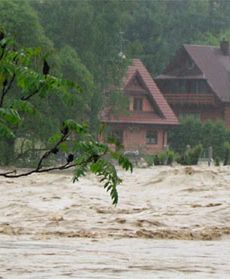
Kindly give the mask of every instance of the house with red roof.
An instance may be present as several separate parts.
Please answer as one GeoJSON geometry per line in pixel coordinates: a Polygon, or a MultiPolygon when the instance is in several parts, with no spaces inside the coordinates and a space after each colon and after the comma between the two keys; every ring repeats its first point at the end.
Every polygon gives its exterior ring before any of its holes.
{"type": "Polygon", "coordinates": [[[210,120],[222,120],[225,124],[226,127],[230,127],[230,67],[229,44],[227,40],[222,40],[219,47],[199,45],[192,45],[184,44],[177,52],[175,56],[168,65],[161,75],[155,78],[155,81],[166,99],[178,117],[182,116],[191,115],[198,117],[203,121],[210,120]]]}
{"type": "Polygon", "coordinates": [[[178,125],[178,120],[174,113],[149,73],[143,64],[139,59],[134,59],[128,69],[123,84],[123,93],[128,97],[129,107],[127,113],[114,114],[108,108],[104,109],[101,115],[101,122],[106,124],[109,128],[111,134],[119,140],[123,145],[125,151],[138,151],[143,154],[153,154],[162,150],[167,144],[167,130],[178,125]]]}

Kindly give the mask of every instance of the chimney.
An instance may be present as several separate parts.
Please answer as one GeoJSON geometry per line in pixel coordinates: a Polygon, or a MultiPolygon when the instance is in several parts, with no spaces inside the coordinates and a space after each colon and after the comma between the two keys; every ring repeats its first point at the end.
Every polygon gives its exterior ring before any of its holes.
{"type": "Polygon", "coordinates": [[[222,54],[227,56],[228,54],[229,56],[229,41],[226,40],[226,39],[222,39],[224,40],[220,41],[220,47],[222,54]]]}

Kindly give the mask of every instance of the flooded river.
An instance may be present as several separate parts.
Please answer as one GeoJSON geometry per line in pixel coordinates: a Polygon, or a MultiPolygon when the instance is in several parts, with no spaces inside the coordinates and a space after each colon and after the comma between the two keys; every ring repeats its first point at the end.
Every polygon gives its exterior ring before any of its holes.
{"type": "Polygon", "coordinates": [[[1,237],[0,252],[1,273],[1,278],[32,278],[36,279],[41,278],[107,278],[182,278],[225,278],[229,278],[230,272],[229,258],[230,252],[229,241],[225,240],[221,241],[193,241],[171,240],[133,239],[97,239],[97,240],[78,238],[79,239],[61,239],[41,241],[42,240],[29,240],[17,238],[1,237]]]}
{"type": "Polygon", "coordinates": [[[0,278],[125,278],[230,278],[230,198],[230,167],[156,167],[147,169],[138,169],[132,174],[120,172],[125,181],[119,188],[120,201],[117,207],[113,207],[109,197],[96,178],[90,175],[82,179],[79,183],[72,184],[70,173],[33,175],[29,177],[11,180],[0,178],[0,191],[1,195],[0,214],[0,278]]]}

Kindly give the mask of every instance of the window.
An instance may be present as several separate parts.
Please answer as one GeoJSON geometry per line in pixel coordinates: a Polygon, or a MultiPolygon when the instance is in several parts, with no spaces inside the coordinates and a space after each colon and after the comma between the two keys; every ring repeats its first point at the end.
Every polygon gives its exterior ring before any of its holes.
{"type": "Polygon", "coordinates": [[[193,94],[198,93],[208,93],[208,91],[206,83],[204,80],[191,80],[187,79],[181,80],[175,80],[167,82],[164,90],[164,88],[163,92],[175,94],[182,93],[180,94],[185,94],[189,93],[193,94]]]}
{"type": "Polygon", "coordinates": [[[153,130],[147,130],[146,135],[146,143],[149,144],[157,144],[157,131],[153,130]]]}
{"type": "Polygon", "coordinates": [[[142,111],[142,108],[143,102],[142,98],[134,98],[133,106],[133,110],[136,111],[142,111]]]}

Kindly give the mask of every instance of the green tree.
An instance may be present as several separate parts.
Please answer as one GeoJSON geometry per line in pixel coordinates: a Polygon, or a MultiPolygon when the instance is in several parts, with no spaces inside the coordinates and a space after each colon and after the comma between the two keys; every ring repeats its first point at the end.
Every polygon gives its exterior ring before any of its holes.
{"type": "Polygon", "coordinates": [[[24,0],[1,0],[0,3],[1,16],[0,23],[0,27],[5,27],[8,33],[13,37],[14,37],[18,44],[29,47],[34,47],[40,45],[45,49],[49,49],[52,47],[52,43],[45,35],[43,28],[40,23],[36,12],[31,6],[28,1],[24,0]]]}
{"type": "Polygon", "coordinates": [[[38,12],[43,27],[46,31],[47,36],[52,39],[56,47],[61,49],[65,45],[71,46],[75,51],[92,76],[94,83],[94,87],[89,104],[90,111],[89,114],[91,121],[91,129],[97,132],[98,124],[98,115],[105,101],[105,90],[112,85],[119,85],[128,64],[128,60],[120,58],[119,53],[122,49],[121,42],[121,32],[126,27],[127,19],[129,16],[128,8],[131,4],[125,1],[117,1],[113,0],[107,1],[104,0],[98,1],[87,0],[85,1],[51,0],[47,1],[45,0],[41,2],[32,1],[32,4],[38,12]]]}
{"type": "Polygon", "coordinates": [[[202,132],[202,125],[201,121],[197,118],[193,117],[185,117],[180,119],[180,126],[177,128],[170,131],[169,136],[169,143],[172,149],[179,153],[185,151],[188,145],[192,147],[193,147],[201,143],[202,143],[201,130],[202,132]]]}
{"type": "MultiPolygon", "coordinates": [[[[79,86],[74,83],[67,80],[58,78],[50,74],[50,67],[46,60],[43,60],[43,66],[41,72],[36,71],[33,66],[35,60],[39,58],[40,50],[29,48],[22,49],[17,47],[10,39],[6,38],[4,33],[0,31],[0,86],[1,90],[0,97],[0,137],[1,143],[5,140],[12,140],[13,144],[16,137],[14,129],[22,125],[26,118],[32,119],[31,115],[35,110],[32,100],[37,98],[43,101],[53,95],[62,95],[64,101],[73,95],[72,94],[79,92],[79,86]],[[16,93],[12,97],[11,94],[13,88],[16,93]]],[[[122,154],[110,150],[107,145],[97,142],[90,133],[86,124],[81,124],[69,118],[63,122],[61,127],[56,129],[56,133],[49,138],[48,144],[38,160],[34,168],[17,173],[15,170],[2,172],[0,175],[9,178],[13,178],[25,176],[35,173],[47,172],[53,170],[61,170],[70,168],[74,168],[74,181],[77,180],[89,170],[100,177],[100,181],[104,183],[104,188],[109,191],[113,204],[117,204],[118,200],[117,186],[121,181],[111,160],[116,160],[120,166],[127,170],[132,170],[132,165],[122,154]],[[66,153],[66,160],[58,165],[50,166],[48,160],[61,152],[66,153]]],[[[26,132],[31,136],[31,129],[26,132]]],[[[36,109],[39,112],[40,107],[38,105],[36,109]]],[[[42,102],[36,104],[42,105],[42,102]]]]}
{"type": "Polygon", "coordinates": [[[219,40],[224,33],[228,39],[229,37],[230,22],[229,18],[230,2],[225,0],[175,0],[153,1],[144,0],[142,1],[133,1],[133,9],[130,8],[131,17],[126,25],[125,36],[128,51],[131,56],[136,56],[142,59],[147,68],[155,75],[161,73],[165,66],[175,53],[175,52],[183,43],[200,43],[205,44],[210,43],[219,44],[219,40]]]}

